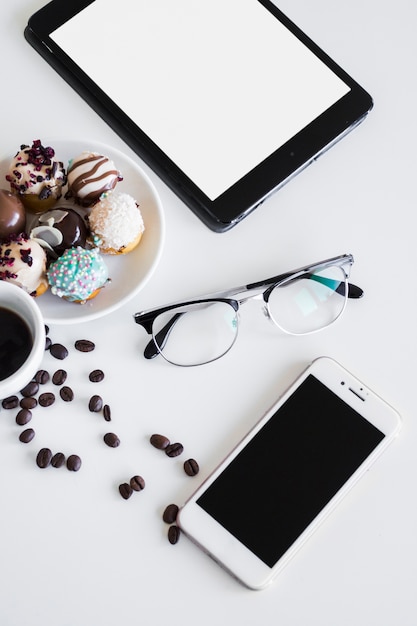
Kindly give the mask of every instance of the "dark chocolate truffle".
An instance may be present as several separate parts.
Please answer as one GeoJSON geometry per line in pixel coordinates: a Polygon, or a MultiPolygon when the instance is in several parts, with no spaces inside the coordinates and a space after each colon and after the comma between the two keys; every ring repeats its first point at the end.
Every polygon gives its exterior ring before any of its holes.
{"type": "Polygon", "coordinates": [[[7,190],[0,189],[0,240],[5,239],[12,235],[17,235],[25,231],[26,219],[25,209],[19,197],[7,190]]]}
{"type": "Polygon", "coordinates": [[[41,215],[38,220],[38,226],[33,229],[31,235],[43,240],[49,244],[59,257],[69,248],[79,246],[85,247],[88,234],[88,230],[83,217],[73,209],[65,207],[61,207],[46,212],[41,215]]]}

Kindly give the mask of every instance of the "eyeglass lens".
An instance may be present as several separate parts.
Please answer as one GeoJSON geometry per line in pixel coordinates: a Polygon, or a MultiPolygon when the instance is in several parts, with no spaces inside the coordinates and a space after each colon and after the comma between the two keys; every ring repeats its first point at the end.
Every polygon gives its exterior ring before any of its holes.
{"type": "Polygon", "coordinates": [[[334,322],[342,313],[346,305],[347,287],[347,279],[343,268],[336,266],[331,266],[324,269],[305,274],[298,277],[291,277],[271,290],[267,304],[270,317],[280,327],[285,331],[292,334],[307,334],[325,327],[334,322]]]}
{"type": "Polygon", "coordinates": [[[153,339],[166,360],[178,365],[189,366],[210,362],[224,355],[232,346],[236,338],[238,330],[237,313],[231,304],[219,301],[205,302],[175,308],[175,311],[168,311],[158,316],[153,324],[153,339]]]}

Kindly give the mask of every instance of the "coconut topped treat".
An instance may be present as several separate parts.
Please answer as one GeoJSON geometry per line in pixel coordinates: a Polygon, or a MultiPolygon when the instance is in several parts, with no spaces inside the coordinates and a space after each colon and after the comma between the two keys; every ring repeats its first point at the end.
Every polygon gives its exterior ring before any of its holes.
{"type": "Polygon", "coordinates": [[[139,242],[144,231],[144,225],[142,216],[138,205],[134,198],[126,193],[113,192],[104,195],[100,201],[92,208],[88,218],[89,226],[95,242],[104,253],[109,254],[126,254],[135,248],[139,242]]]}

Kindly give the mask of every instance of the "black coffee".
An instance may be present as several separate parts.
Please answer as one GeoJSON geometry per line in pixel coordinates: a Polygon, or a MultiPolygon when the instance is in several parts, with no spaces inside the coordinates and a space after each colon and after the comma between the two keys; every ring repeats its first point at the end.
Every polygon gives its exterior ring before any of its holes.
{"type": "Polygon", "coordinates": [[[4,380],[16,372],[24,363],[31,351],[33,344],[31,332],[25,321],[15,312],[0,306],[0,380],[4,380]]]}

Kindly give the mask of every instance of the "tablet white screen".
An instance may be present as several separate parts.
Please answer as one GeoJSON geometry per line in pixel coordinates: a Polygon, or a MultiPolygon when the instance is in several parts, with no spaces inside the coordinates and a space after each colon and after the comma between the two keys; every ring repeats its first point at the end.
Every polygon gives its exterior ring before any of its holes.
{"type": "Polygon", "coordinates": [[[122,110],[154,141],[211,200],[215,199],[348,92],[350,88],[256,0],[211,0],[207,2],[192,0],[97,0],[52,33],[51,37],[122,110]]]}

